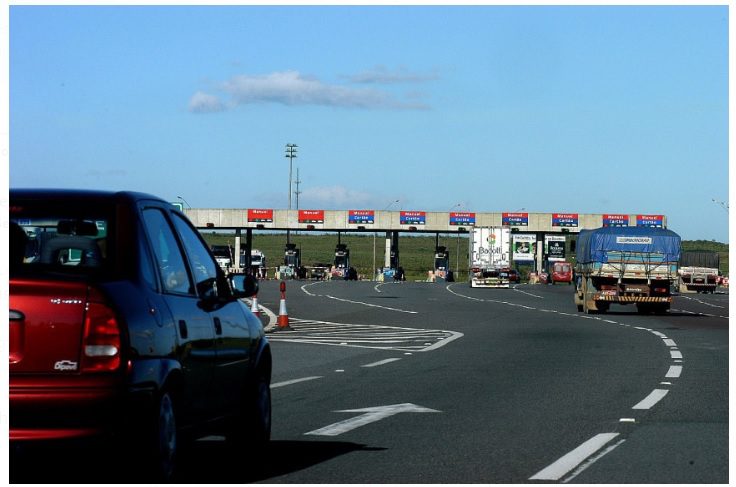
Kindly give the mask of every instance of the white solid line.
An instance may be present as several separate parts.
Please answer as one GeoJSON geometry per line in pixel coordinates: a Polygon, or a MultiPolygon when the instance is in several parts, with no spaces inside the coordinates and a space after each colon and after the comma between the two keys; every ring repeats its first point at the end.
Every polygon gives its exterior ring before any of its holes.
{"type": "Polygon", "coordinates": [[[655,389],[643,400],[636,405],[631,408],[634,409],[640,410],[644,409],[649,409],[659,402],[663,398],[666,396],[669,391],[665,389],[655,389]]]}
{"type": "Polygon", "coordinates": [[[669,370],[666,375],[666,378],[679,378],[682,372],[683,367],[680,365],[673,365],[671,366],[670,366],[669,370]]]}
{"type": "Polygon", "coordinates": [[[367,368],[369,367],[373,367],[382,365],[396,361],[401,360],[401,358],[390,358],[388,359],[387,359],[376,362],[369,364],[363,365],[361,366],[367,368]]]}
{"type": "Polygon", "coordinates": [[[306,381],[308,381],[318,379],[323,377],[321,376],[313,376],[309,377],[305,377],[303,378],[280,382],[271,384],[270,388],[274,388],[286,386],[306,381]]]}
{"type": "Polygon", "coordinates": [[[619,435],[619,433],[603,433],[595,436],[579,446],[533,476],[528,480],[558,480],[600,449],[613,439],[619,435]]]}

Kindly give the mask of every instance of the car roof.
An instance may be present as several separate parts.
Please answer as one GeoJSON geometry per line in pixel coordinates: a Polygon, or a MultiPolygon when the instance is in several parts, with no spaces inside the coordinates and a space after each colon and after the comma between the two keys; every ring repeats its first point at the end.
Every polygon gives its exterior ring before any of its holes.
{"type": "Polygon", "coordinates": [[[133,202],[143,200],[154,200],[170,204],[161,198],[153,195],[140,192],[130,191],[120,191],[81,189],[43,188],[11,188],[9,194],[11,199],[18,198],[27,199],[72,200],[105,201],[124,201],[133,202]]]}

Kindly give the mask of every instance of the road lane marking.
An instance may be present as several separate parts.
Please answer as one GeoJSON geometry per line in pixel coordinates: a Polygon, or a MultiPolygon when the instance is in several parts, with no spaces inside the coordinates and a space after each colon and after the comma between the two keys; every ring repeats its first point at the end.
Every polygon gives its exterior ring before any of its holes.
{"type": "Polygon", "coordinates": [[[310,376],[312,377],[307,377],[296,379],[280,382],[271,384],[271,389],[290,385],[302,382],[309,381],[322,378],[322,376],[310,376]]]}
{"type": "Polygon", "coordinates": [[[326,426],[322,428],[305,433],[305,435],[330,436],[337,436],[353,430],[357,428],[389,417],[401,413],[409,412],[418,413],[439,413],[440,411],[415,405],[410,403],[399,404],[367,408],[336,411],[346,413],[355,412],[364,413],[364,414],[326,426]]]}
{"type": "Polygon", "coordinates": [[[725,309],[725,307],[723,306],[713,304],[705,302],[699,299],[693,298],[686,296],[680,295],[681,298],[688,300],[694,301],[709,307],[725,309]]]}
{"type": "Polygon", "coordinates": [[[632,409],[643,410],[649,409],[653,407],[658,402],[668,394],[669,390],[663,389],[654,389],[648,396],[636,405],[632,407],[632,409]]]}
{"type": "Polygon", "coordinates": [[[619,435],[619,433],[601,433],[588,440],[530,478],[529,480],[558,480],[575,468],[592,455],[602,448],[608,443],[619,435]]]}
{"type": "Polygon", "coordinates": [[[674,340],[670,339],[665,339],[663,340],[666,346],[673,347],[677,347],[677,346],[674,340]]]}
{"type": "Polygon", "coordinates": [[[680,365],[671,365],[665,377],[668,378],[679,378],[682,372],[683,367],[680,365]]]}
{"type": "Polygon", "coordinates": [[[594,463],[604,456],[612,451],[626,441],[625,439],[621,439],[621,440],[614,444],[608,447],[596,456],[591,458],[582,465],[569,477],[563,480],[562,483],[568,483],[589,467],[594,463]]]}
{"type": "Polygon", "coordinates": [[[364,367],[366,368],[379,366],[393,362],[401,360],[401,358],[391,358],[387,359],[376,362],[369,364],[363,365],[360,367],[364,367]]]}
{"type": "Polygon", "coordinates": [[[354,304],[358,304],[370,307],[373,307],[393,311],[412,314],[418,314],[417,311],[404,310],[395,308],[387,307],[374,304],[357,301],[340,298],[335,297],[330,295],[324,295],[325,297],[339,301],[346,302],[354,304]]]}
{"type": "Polygon", "coordinates": [[[671,358],[674,359],[682,359],[683,357],[683,356],[681,352],[677,350],[672,350],[670,352],[671,354],[671,358]]]}

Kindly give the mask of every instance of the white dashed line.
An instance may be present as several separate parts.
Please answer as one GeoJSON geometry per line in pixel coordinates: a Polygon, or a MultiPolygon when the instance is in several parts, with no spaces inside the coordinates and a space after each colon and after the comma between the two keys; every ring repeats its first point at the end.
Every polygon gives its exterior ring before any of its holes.
{"type": "Polygon", "coordinates": [[[671,365],[665,377],[668,378],[679,378],[682,372],[683,367],[680,365],[671,365]]]}
{"type": "Polygon", "coordinates": [[[670,352],[672,360],[673,359],[682,359],[683,357],[682,353],[680,351],[676,350],[671,350],[670,352]]]}
{"type": "Polygon", "coordinates": [[[387,359],[376,362],[370,364],[362,365],[362,367],[367,368],[379,366],[397,361],[401,360],[401,358],[390,358],[388,359],[387,359]]]}
{"type": "Polygon", "coordinates": [[[619,433],[603,433],[595,436],[579,446],[533,476],[528,480],[558,480],[575,468],[588,458],[606,445],[606,444],[619,435],[619,433]]]}
{"type": "Polygon", "coordinates": [[[282,387],[302,382],[309,381],[322,378],[322,376],[310,376],[312,377],[307,377],[296,379],[280,382],[271,384],[271,389],[275,388],[282,387]]]}
{"type": "Polygon", "coordinates": [[[658,402],[667,395],[669,391],[665,389],[655,389],[643,400],[634,406],[633,405],[632,409],[643,410],[647,410],[654,406],[658,402]]]}

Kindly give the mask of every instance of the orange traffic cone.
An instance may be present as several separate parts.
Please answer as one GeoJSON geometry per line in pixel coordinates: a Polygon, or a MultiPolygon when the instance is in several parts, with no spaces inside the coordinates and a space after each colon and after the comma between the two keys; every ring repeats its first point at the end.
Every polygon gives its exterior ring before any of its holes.
{"type": "Polygon", "coordinates": [[[286,305],[285,290],[286,286],[283,280],[280,285],[281,297],[279,309],[279,315],[277,320],[278,330],[290,330],[288,314],[286,309],[286,305]]]}
{"type": "Polygon", "coordinates": [[[252,298],[251,312],[256,316],[260,316],[260,311],[258,305],[257,294],[254,294],[252,298]]]}

